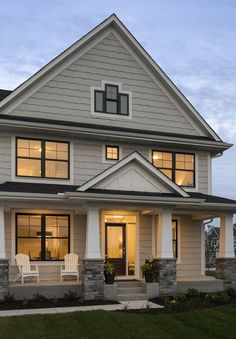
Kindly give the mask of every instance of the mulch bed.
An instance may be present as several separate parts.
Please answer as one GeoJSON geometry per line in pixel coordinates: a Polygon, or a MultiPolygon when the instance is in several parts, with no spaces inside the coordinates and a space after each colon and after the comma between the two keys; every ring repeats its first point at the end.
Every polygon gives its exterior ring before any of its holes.
{"type": "Polygon", "coordinates": [[[120,303],[116,301],[94,300],[72,300],[70,301],[62,299],[47,299],[43,300],[16,300],[6,303],[0,302],[0,310],[5,310],[26,309],[51,308],[60,307],[64,307],[85,306],[106,305],[114,304],[118,304],[120,303]]]}

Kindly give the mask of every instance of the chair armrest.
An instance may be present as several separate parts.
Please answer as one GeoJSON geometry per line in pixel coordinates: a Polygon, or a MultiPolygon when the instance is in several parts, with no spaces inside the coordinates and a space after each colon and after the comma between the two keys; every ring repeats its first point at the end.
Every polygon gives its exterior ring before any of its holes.
{"type": "Polygon", "coordinates": [[[36,264],[32,265],[31,266],[36,268],[36,271],[38,271],[38,265],[36,264]]]}

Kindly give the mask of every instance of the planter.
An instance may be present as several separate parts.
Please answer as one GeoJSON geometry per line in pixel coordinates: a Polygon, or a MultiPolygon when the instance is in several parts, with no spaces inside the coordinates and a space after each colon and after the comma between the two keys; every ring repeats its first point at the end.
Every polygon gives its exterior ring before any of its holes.
{"type": "Polygon", "coordinates": [[[144,275],[146,284],[147,283],[153,283],[154,281],[154,277],[153,272],[148,272],[144,273],[144,275]]]}
{"type": "Polygon", "coordinates": [[[105,276],[105,280],[106,284],[113,284],[114,283],[115,275],[109,275],[111,274],[107,275],[103,275],[105,276]]]}

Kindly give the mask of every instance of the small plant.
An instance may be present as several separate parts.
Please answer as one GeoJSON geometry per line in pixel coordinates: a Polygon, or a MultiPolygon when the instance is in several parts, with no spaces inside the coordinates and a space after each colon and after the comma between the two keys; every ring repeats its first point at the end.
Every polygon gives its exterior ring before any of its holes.
{"type": "Polygon", "coordinates": [[[185,304],[187,299],[187,298],[186,294],[180,293],[175,295],[175,300],[177,304],[182,305],[180,304],[185,304]]]}
{"type": "Polygon", "coordinates": [[[231,298],[236,298],[236,290],[232,288],[228,288],[226,291],[231,298]]]}
{"type": "Polygon", "coordinates": [[[46,302],[48,300],[44,295],[40,295],[38,292],[37,294],[33,295],[33,299],[35,302],[42,303],[46,302]]]}
{"type": "Polygon", "coordinates": [[[200,294],[198,290],[193,288],[194,289],[188,289],[187,294],[186,293],[187,298],[196,298],[200,296],[200,294]]]}
{"type": "Polygon", "coordinates": [[[80,297],[78,301],[80,305],[83,305],[85,303],[85,299],[82,297],[80,297]]]}
{"type": "Polygon", "coordinates": [[[111,262],[105,261],[104,266],[104,275],[106,284],[112,284],[114,283],[114,279],[116,275],[115,268],[114,270],[114,266],[111,262]]]}
{"type": "Polygon", "coordinates": [[[15,298],[13,294],[9,294],[9,293],[5,295],[4,296],[2,299],[2,303],[5,304],[9,304],[15,301],[15,298]]]}
{"type": "Polygon", "coordinates": [[[59,304],[58,303],[58,299],[59,298],[55,297],[52,299],[52,303],[55,305],[59,304]]]}
{"type": "Polygon", "coordinates": [[[145,259],[145,263],[142,265],[141,266],[141,270],[145,278],[145,281],[148,283],[152,283],[154,281],[155,273],[154,264],[153,260],[147,259],[145,259]]]}
{"type": "Polygon", "coordinates": [[[74,301],[78,299],[78,297],[76,293],[77,292],[74,292],[70,290],[68,292],[64,294],[64,300],[69,301],[74,301]]]}
{"type": "Polygon", "coordinates": [[[25,298],[24,297],[21,301],[21,305],[23,306],[27,306],[29,302],[29,300],[25,298]]]}
{"type": "Polygon", "coordinates": [[[230,296],[227,291],[221,291],[217,292],[208,294],[205,295],[205,302],[208,303],[223,303],[227,302],[230,298],[230,296]]]}

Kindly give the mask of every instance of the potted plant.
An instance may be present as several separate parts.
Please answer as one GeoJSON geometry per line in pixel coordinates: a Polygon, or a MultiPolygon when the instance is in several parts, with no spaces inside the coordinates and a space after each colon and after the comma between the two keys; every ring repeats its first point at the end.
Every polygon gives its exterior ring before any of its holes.
{"type": "Polygon", "coordinates": [[[113,264],[107,261],[104,264],[104,275],[106,284],[113,284],[114,282],[115,277],[116,275],[115,271],[114,266],[113,264]]]}
{"type": "Polygon", "coordinates": [[[145,278],[145,282],[148,283],[152,283],[154,282],[155,272],[153,263],[154,262],[149,259],[145,259],[145,263],[142,265],[141,266],[141,270],[145,278]]]}

